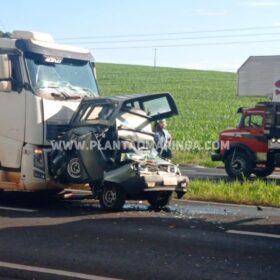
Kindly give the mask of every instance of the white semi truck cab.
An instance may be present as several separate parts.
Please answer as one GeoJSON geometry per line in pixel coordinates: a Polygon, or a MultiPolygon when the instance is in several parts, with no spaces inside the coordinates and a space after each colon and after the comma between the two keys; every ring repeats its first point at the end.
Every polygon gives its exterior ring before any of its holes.
{"type": "Polygon", "coordinates": [[[0,38],[0,190],[9,190],[30,191],[60,189],[65,187],[51,179],[48,167],[48,153],[51,149],[51,141],[55,139],[66,129],[73,114],[84,97],[90,97],[99,96],[95,75],[95,66],[93,57],[89,51],[85,49],[67,46],[55,43],[52,37],[48,34],[24,31],[15,31],[10,38],[0,38]]]}

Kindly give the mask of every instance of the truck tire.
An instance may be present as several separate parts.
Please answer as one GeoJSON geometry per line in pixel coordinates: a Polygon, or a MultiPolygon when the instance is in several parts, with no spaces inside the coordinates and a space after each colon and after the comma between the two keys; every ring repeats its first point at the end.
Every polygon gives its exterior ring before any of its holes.
{"type": "Polygon", "coordinates": [[[273,165],[267,165],[266,167],[262,168],[258,168],[254,169],[253,173],[258,177],[260,178],[264,178],[272,174],[275,168],[273,165]]]}
{"type": "Polygon", "coordinates": [[[172,196],[172,192],[153,192],[148,199],[147,199],[152,208],[161,208],[167,206],[171,200],[172,196]]]}
{"type": "Polygon", "coordinates": [[[241,151],[231,153],[226,159],[225,162],[225,169],[229,177],[233,179],[243,180],[244,179],[249,178],[253,170],[252,165],[253,167],[251,160],[248,155],[241,151]]]}
{"type": "Polygon", "coordinates": [[[121,211],[125,203],[125,195],[123,191],[119,186],[115,185],[104,185],[101,190],[100,192],[100,196],[99,201],[102,209],[106,211],[112,212],[121,211]]]}
{"type": "Polygon", "coordinates": [[[81,169],[80,164],[78,157],[74,152],[67,157],[67,162],[64,170],[60,177],[62,181],[62,182],[71,183],[81,183],[82,181],[81,169]]]}

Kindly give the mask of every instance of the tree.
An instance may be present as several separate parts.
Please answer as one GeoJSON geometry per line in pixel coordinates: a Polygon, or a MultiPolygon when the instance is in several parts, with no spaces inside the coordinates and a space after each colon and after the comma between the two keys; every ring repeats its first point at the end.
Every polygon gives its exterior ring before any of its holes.
{"type": "Polygon", "coordinates": [[[10,38],[11,37],[11,33],[9,32],[4,32],[0,30],[0,38],[10,38]]]}

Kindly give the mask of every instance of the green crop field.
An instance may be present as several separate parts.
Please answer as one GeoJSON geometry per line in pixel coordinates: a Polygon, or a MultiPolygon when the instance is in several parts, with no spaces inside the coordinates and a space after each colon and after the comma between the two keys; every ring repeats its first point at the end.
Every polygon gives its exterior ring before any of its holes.
{"type": "Polygon", "coordinates": [[[175,99],[179,109],[179,116],[172,118],[169,123],[169,129],[174,138],[182,149],[174,151],[175,161],[179,163],[189,163],[202,164],[210,166],[216,165],[210,161],[210,154],[211,142],[217,139],[219,131],[225,128],[236,126],[239,117],[236,113],[239,106],[253,106],[261,99],[236,97],[236,74],[223,72],[191,70],[169,68],[107,64],[97,64],[97,76],[102,95],[114,95],[150,92],[170,92],[175,99]]]}

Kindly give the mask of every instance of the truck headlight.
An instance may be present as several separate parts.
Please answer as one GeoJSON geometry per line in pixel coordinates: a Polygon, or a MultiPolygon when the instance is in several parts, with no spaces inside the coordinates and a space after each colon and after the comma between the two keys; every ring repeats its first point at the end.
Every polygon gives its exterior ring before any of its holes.
{"type": "Polygon", "coordinates": [[[43,171],[45,171],[45,166],[44,151],[41,149],[34,149],[33,162],[34,167],[39,169],[43,171]]]}
{"type": "Polygon", "coordinates": [[[186,188],[187,186],[187,182],[185,181],[186,182],[182,182],[180,185],[182,188],[186,188]]]}
{"type": "Polygon", "coordinates": [[[276,138],[273,138],[271,139],[272,143],[276,143],[276,138]]]}

